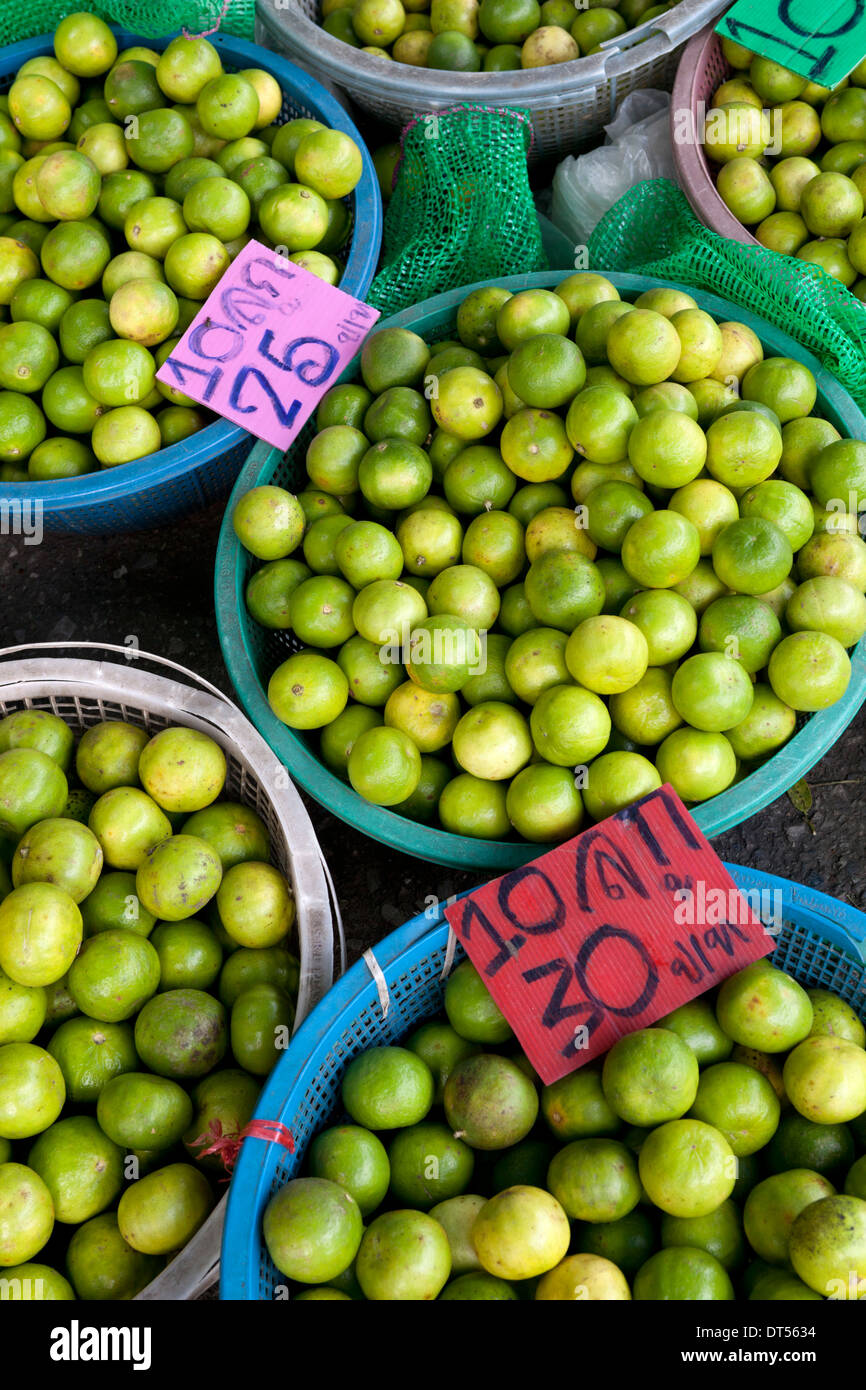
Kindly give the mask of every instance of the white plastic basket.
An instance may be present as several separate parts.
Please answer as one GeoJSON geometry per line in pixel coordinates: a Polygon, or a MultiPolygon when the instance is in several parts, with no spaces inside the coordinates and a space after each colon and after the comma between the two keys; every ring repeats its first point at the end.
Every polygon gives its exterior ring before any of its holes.
{"type": "MultiPolygon", "coordinates": [[[[0,649],[0,718],[24,707],[49,710],[64,719],[76,733],[105,719],[122,719],[154,732],[177,723],[204,732],[219,743],[227,756],[226,793],[258,812],[269,830],[273,862],[292,884],[296,904],[300,978],[295,1024],[296,1028],[334,982],[335,937],[342,967],[346,964],[342,928],[328,872],[309,816],[285,769],[240,710],[214,686],[186,668],[159,656],[102,643],[44,643],[0,649]],[[24,657],[24,652],[57,651],[71,648],[121,653],[129,659],[124,664],[102,660],[50,656],[24,657]],[[156,663],[186,677],[183,681],[141,669],[140,662],[156,663]]],[[[143,1300],[189,1300],[198,1296],[218,1280],[220,1248],[227,1198],[226,1192],[203,1227],[155,1280],[137,1296],[143,1300]]]]}
{"type": "Polygon", "coordinates": [[[650,87],[670,90],[682,47],[700,29],[727,7],[728,0],[681,0],[671,10],[602,45],[603,51],[571,62],[515,72],[468,74],[420,68],[366,54],[327,33],[318,22],[319,0],[257,0],[257,37],[268,47],[287,56],[324,83],[344,89],[358,106],[389,124],[402,127],[415,116],[467,101],[529,110],[535,138],[530,158],[561,156],[596,144],[620,101],[632,90],[650,87]]]}

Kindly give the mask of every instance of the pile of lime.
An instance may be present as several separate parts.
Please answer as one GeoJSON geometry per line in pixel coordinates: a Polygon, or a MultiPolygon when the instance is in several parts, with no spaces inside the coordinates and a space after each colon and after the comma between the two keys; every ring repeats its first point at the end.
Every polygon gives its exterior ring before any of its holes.
{"type": "Polygon", "coordinates": [[[866,59],[831,90],[725,38],[721,46],[732,73],[715,92],[706,117],[703,141],[707,158],[717,165],[717,190],[730,211],[769,249],[816,265],[845,285],[861,300],[866,300],[866,59]]]}
{"type": "Polygon", "coordinates": [[[602,51],[602,45],[674,8],[672,3],[653,4],[653,0],[608,0],[603,4],[578,4],[576,0],[322,0],[322,27],[331,35],[370,55],[419,67],[462,72],[505,72],[567,62],[602,51]]]}
{"type": "Polygon", "coordinates": [[[307,116],[278,124],[284,96],[276,79],[262,68],[226,73],[218,50],[204,38],[175,38],[162,54],[141,46],[120,52],[112,30],[92,14],[73,14],[61,21],[54,38],[54,53],[25,61],[0,103],[0,482],[67,479],[136,460],[188,438],[212,419],[190,396],[154,377],[237,253],[254,236],[329,283],[337,283],[351,222],[349,196],[362,175],[362,152],[349,136],[307,116]]]}
{"type": "Polygon", "coordinates": [[[543,1087],[471,962],[463,961],[446,981],[443,1017],[424,1022],[399,1046],[373,1047],[351,1060],[341,1081],[343,1116],[313,1139],[306,1156],[306,1175],[289,1181],[270,1199],[262,1233],[272,1260],[298,1300],[705,1300],[810,1301],[866,1298],[866,1031],[851,1006],[830,991],[804,988],[764,959],[646,1028],[621,1037],[599,1062],[585,1064],[552,1085],[543,1087]]]}
{"type": "Polygon", "coordinates": [[[223,798],[227,761],[220,745],[201,731],[172,725],[151,736],[142,727],[118,720],[95,723],[77,741],[65,721],[47,711],[21,708],[0,722],[0,1298],[111,1300],[133,1298],[204,1223],[220,1194],[228,1141],[239,1134],[253,1113],[262,1081],[289,1040],[299,977],[298,960],[287,948],[296,912],[291,887],[271,862],[268,828],[253,809],[223,798]]]}
{"type": "Polygon", "coordinates": [[[866,443],[841,438],[833,424],[815,413],[816,379],[798,360],[767,356],[749,326],[716,321],[679,288],[654,287],[629,304],[603,276],[580,271],[551,289],[475,288],[457,311],[456,338],[429,345],[407,329],[385,328],[366,340],[358,382],[333,387],[321,401],[306,456],[307,488],[296,496],[277,486],[255,487],[237,502],[232,522],[243,544],[263,562],[246,584],[251,617],[274,633],[289,635],[294,653],[272,672],[267,695],[274,713],[294,731],[316,731],[323,763],[369,801],[461,835],[560,841],[669,781],[687,804],[715,796],[780,748],[795,730],[798,714],[826,709],[845,693],[851,668],[847,651],[866,630],[866,546],[858,531],[858,513],[866,504],[866,443]]]}

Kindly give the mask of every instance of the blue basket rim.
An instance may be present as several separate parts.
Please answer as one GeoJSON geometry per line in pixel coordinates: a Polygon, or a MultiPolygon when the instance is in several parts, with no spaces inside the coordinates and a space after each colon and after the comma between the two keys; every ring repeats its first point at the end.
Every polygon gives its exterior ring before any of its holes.
{"type": "MultiPolygon", "coordinates": [[[[244,598],[243,551],[230,522],[236,501],[269,471],[277,451],[256,446],[243,466],[227,504],[218,540],[214,579],[215,603],[223,658],[234,687],[249,717],[296,779],[327,810],[390,848],[451,867],[505,870],[534,858],[540,846],[517,841],[473,840],[433,826],[414,823],[388,809],[364,803],[348,785],[328,770],[305,743],[277,719],[248,657],[240,616],[244,598]]],[[[863,637],[851,654],[851,678],[844,696],[829,708],[813,714],[785,745],[743,780],[690,810],[703,833],[710,838],[749,818],[777,799],[824,756],[866,700],[866,641],[863,637]]],[[[709,312],[728,318],[732,311],[784,354],[797,357],[814,373],[820,395],[832,409],[849,421],[852,436],[866,438],[866,417],[850,396],[813,355],[786,332],[714,294],[666,281],[696,298],[709,312]]],[[[411,327],[418,317],[451,311],[471,287],[467,286],[437,296],[380,321],[377,331],[385,327],[411,327]]],[[[517,276],[491,278],[477,284],[513,289],[547,287],[566,277],[567,272],[555,270],[517,276]]],[[[607,277],[623,292],[641,292],[654,283],[649,277],[612,271],[607,277]]],[[[343,375],[349,380],[357,366],[356,358],[343,375]]]]}
{"type": "MultiPolygon", "coordinates": [[[[320,1048],[337,1038],[344,1015],[357,1013],[362,996],[375,992],[375,983],[363,956],[336,982],[295,1033],[287,1051],[268,1078],[258,1100],[255,1117],[291,1123],[290,1105],[308,1080],[307,1074],[320,1048]]],[[[254,1253],[261,1247],[258,1220],[251,1221],[250,1205],[259,1198],[276,1147],[270,1139],[243,1143],[229,1192],[221,1255],[221,1299],[252,1298],[247,1290],[254,1286],[254,1253]]],[[[866,967],[866,914],[810,887],[749,867],[723,862],[739,889],[780,890],[786,915],[813,934],[830,942],[861,967],[866,967]],[[839,924],[842,918],[850,930],[839,924]]],[[[386,977],[412,963],[404,959],[445,946],[449,925],[441,913],[434,919],[423,911],[371,948],[378,966],[386,977]]]]}
{"type": "MultiPolygon", "coordinates": [[[[245,430],[228,420],[217,420],[186,440],[126,464],[72,479],[0,485],[0,507],[40,504],[45,517],[108,503],[140,491],[149,491],[173,479],[192,472],[252,437],[245,430]]],[[[247,40],[217,33],[209,36],[209,41],[230,55],[271,72],[284,90],[318,112],[324,123],[353,137],[362,153],[362,176],[354,192],[356,212],[352,243],[340,287],[357,298],[364,299],[376,269],[382,232],[383,214],[379,184],[367,145],[348,113],[319,81],[287,59],[247,40]],[[360,223],[356,210],[363,205],[370,219],[360,223]]],[[[53,35],[43,34],[0,49],[0,70],[4,75],[19,68],[28,58],[53,52],[53,35]]],[[[120,26],[111,25],[112,31],[122,45],[142,44],[162,51],[178,32],[154,39],[138,35],[120,26]]]]}

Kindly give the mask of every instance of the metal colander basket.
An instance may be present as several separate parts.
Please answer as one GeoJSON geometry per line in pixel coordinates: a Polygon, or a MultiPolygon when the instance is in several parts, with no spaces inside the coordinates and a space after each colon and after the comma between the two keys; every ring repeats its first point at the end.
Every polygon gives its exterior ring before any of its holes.
{"type": "Polygon", "coordinates": [[[418,113],[443,109],[465,101],[525,109],[531,114],[534,136],[533,156],[564,155],[596,143],[619,103],[630,91],[649,87],[670,89],[682,45],[697,31],[726,7],[727,0],[682,0],[666,12],[602,46],[602,51],[567,63],[507,73],[457,73],[420,68],[371,56],[329,35],[318,22],[320,0],[258,0],[257,27],[262,43],[294,60],[324,82],[341,87],[359,107],[389,124],[403,126],[418,113]]]}
{"type": "MultiPolygon", "coordinates": [[[[296,1027],[329,989],[334,978],[335,934],[343,957],[339,913],[331,907],[328,873],[309,816],[288,774],[239,709],[216,688],[183,667],[150,654],[97,643],[59,643],[0,649],[0,718],[22,708],[46,709],[64,719],[76,734],[105,719],[124,720],[154,733],[170,725],[183,725],[204,732],[220,744],[227,759],[226,792],[257,812],[268,827],[273,862],[292,884],[297,910],[297,948],[300,960],[300,980],[296,1016],[296,1027]],[[112,661],[43,655],[24,658],[20,653],[43,649],[54,652],[70,646],[135,655],[125,665],[112,661]],[[185,677],[185,681],[139,668],[139,661],[155,663],[185,677]]],[[[188,1244],[137,1298],[146,1300],[191,1299],[218,1279],[220,1243],[227,1198],[223,1196],[212,1215],[188,1244]]]]}
{"type": "MultiPolygon", "coordinates": [[[[445,978],[463,954],[439,907],[419,915],[384,940],[348,971],[306,1021],[272,1074],[260,1098],[256,1118],[279,1121],[292,1129],[294,1152],[268,1140],[245,1140],[232,1185],[223,1241],[221,1299],[271,1301],[284,1280],[271,1261],[261,1235],[262,1214],[271,1196],[286,1182],[302,1173],[307,1147],[315,1134],[341,1114],[340,1085],[348,1063],[367,1048],[398,1043],[413,1028],[441,1010],[445,978]]],[[[778,938],[771,963],[793,975],[803,986],[830,989],[844,999],[866,1020],[866,915],[837,900],[780,877],[725,863],[737,887],[778,938]]]]}

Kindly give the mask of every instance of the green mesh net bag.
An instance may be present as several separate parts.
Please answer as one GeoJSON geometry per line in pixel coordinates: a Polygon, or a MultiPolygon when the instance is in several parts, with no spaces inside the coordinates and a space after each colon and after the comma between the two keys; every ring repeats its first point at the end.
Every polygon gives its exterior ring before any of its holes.
{"type": "Polygon", "coordinates": [[[217,30],[240,37],[253,39],[255,0],[100,0],[86,5],[78,0],[1,0],[0,5],[0,46],[53,31],[62,18],[71,13],[85,10],[143,37],[157,38],[184,29],[193,34],[209,33],[217,30]]]}
{"type": "Polygon", "coordinates": [[[641,182],[623,196],[598,223],[588,243],[588,262],[594,269],[629,271],[714,291],[780,327],[808,348],[841,383],[862,408],[866,410],[866,308],[837,280],[816,266],[755,246],[747,246],[721,237],[700,224],[681,190],[669,180],[660,179],[641,182]]]}
{"type": "Polygon", "coordinates": [[[402,156],[394,191],[385,216],[382,267],[372,285],[366,301],[388,315],[435,295],[480,280],[547,269],[547,263],[528,179],[526,158],[532,134],[528,112],[509,109],[494,109],[468,104],[418,118],[407,126],[402,135],[402,156]]]}

